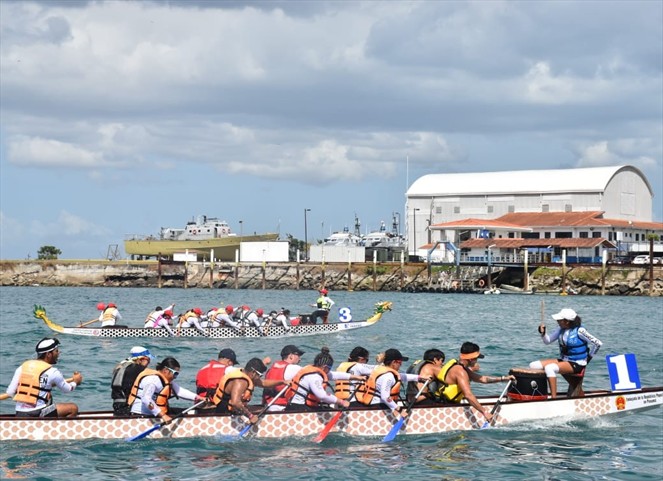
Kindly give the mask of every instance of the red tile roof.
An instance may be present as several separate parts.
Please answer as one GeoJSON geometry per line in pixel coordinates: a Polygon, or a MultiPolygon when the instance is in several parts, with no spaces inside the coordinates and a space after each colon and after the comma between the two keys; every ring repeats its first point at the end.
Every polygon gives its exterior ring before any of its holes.
{"type": "Polygon", "coordinates": [[[663,223],[658,222],[636,221],[630,221],[619,219],[607,219],[603,218],[603,213],[599,211],[589,211],[585,212],[562,212],[530,213],[510,213],[497,218],[496,221],[513,224],[521,226],[540,227],[567,227],[598,226],[628,228],[642,229],[647,230],[663,230],[663,223]]]}
{"type": "Polygon", "coordinates": [[[599,246],[610,248],[616,247],[613,243],[603,238],[561,238],[539,239],[503,238],[494,238],[490,239],[472,238],[461,243],[460,247],[469,249],[474,248],[487,248],[492,245],[499,248],[506,249],[514,249],[532,247],[555,247],[571,249],[572,248],[591,248],[599,246]]]}
{"type": "Polygon", "coordinates": [[[433,230],[456,229],[465,228],[474,229],[505,230],[522,231],[524,230],[531,231],[532,229],[523,224],[512,223],[498,219],[484,219],[469,218],[443,223],[432,224],[429,229],[433,230]]]}

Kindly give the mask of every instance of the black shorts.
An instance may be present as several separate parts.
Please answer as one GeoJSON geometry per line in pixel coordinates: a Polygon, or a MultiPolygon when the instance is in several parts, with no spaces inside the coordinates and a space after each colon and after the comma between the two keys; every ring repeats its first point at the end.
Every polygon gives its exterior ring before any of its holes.
{"type": "Polygon", "coordinates": [[[42,418],[58,418],[57,405],[51,404],[39,410],[31,411],[28,412],[16,411],[16,416],[19,417],[42,418]]]}
{"type": "Polygon", "coordinates": [[[586,367],[587,366],[580,365],[572,361],[565,361],[562,359],[558,359],[559,362],[568,362],[571,366],[573,370],[573,374],[579,374],[583,372],[586,367]]]}

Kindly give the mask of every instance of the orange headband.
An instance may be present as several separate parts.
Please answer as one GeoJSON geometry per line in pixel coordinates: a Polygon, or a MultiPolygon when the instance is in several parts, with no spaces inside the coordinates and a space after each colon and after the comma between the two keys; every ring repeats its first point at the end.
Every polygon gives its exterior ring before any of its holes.
{"type": "Polygon", "coordinates": [[[462,353],[460,354],[460,358],[463,360],[471,360],[476,359],[480,357],[480,351],[475,351],[477,352],[469,353],[466,354],[462,353]]]}

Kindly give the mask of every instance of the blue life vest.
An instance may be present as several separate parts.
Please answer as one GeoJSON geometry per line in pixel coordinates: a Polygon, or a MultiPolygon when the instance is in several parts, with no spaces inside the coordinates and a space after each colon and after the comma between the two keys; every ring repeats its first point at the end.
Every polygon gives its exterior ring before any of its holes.
{"type": "Polygon", "coordinates": [[[558,338],[561,356],[565,357],[570,361],[586,360],[589,350],[587,342],[579,338],[578,334],[579,326],[568,330],[568,336],[565,344],[563,340],[563,332],[558,338]]]}

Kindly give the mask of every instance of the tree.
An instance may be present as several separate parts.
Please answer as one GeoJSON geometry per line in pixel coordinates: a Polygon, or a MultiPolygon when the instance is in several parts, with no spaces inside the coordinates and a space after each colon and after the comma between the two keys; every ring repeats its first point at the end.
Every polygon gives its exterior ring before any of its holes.
{"type": "Polygon", "coordinates": [[[47,245],[43,246],[38,250],[37,257],[38,260],[53,260],[58,259],[59,254],[62,254],[61,250],[53,246],[47,245]]]}
{"type": "Polygon", "coordinates": [[[286,237],[289,243],[289,262],[296,262],[296,255],[298,249],[301,253],[306,252],[306,247],[304,241],[297,239],[291,234],[286,234],[286,237]]]}

